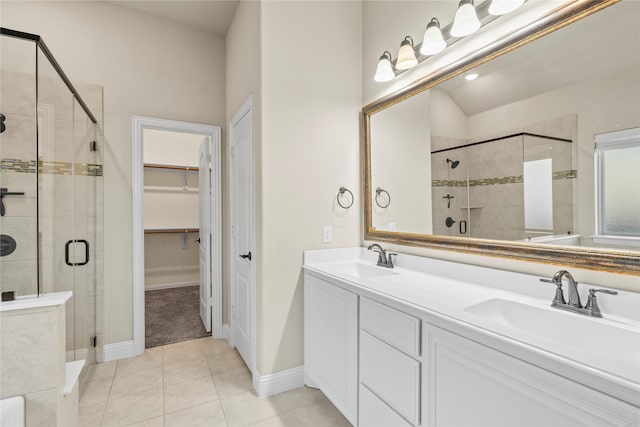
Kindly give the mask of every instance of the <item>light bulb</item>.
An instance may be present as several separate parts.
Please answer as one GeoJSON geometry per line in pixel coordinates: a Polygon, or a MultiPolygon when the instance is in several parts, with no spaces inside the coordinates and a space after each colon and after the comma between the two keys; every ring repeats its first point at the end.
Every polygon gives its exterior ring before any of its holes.
{"type": "Polygon", "coordinates": [[[413,41],[410,36],[406,36],[402,42],[398,54],[398,58],[396,62],[396,69],[403,70],[409,69],[413,67],[418,64],[413,45],[413,41]]]}
{"type": "Polygon", "coordinates": [[[461,0],[457,11],[456,12],[453,24],[451,30],[451,35],[455,37],[463,37],[471,34],[478,30],[481,25],[478,19],[474,5],[472,0],[461,0]]]}
{"type": "Polygon", "coordinates": [[[380,82],[384,82],[392,80],[395,76],[391,63],[391,54],[386,50],[380,57],[374,78],[375,81],[380,82]]]}
{"type": "Polygon", "coordinates": [[[488,11],[492,15],[502,15],[513,11],[520,7],[524,2],[526,0],[492,0],[491,4],[488,11]]]}
{"type": "Polygon", "coordinates": [[[440,52],[445,49],[446,45],[440,29],[440,25],[438,20],[434,16],[428,24],[424,34],[423,42],[421,46],[420,53],[423,55],[433,55],[440,52]]]}

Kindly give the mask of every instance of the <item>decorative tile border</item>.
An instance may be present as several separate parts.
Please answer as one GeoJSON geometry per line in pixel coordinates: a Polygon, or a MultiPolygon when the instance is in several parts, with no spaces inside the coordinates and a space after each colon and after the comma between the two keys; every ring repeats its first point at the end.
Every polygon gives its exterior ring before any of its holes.
{"type": "MultiPolygon", "coordinates": [[[[467,180],[432,180],[432,187],[465,187],[468,185],[469,187],[494,185],[523,183],[523,175],[518,176],[511,176],[496,178],[489,178],[465,181],[467,180]]],[[[573,179],[577,178],[577,170],[566,170],[552,173],[552,179],[556,180],[573,179]]]]}
{"type": "Polygon", "coordinates": [[[34,160],[2,159],[0,162],[0,171],[4,172],[25,173],[36,173],[36,166],[39,173],[44,174],[72,175],[75,171],[75,176],[103,176],[103,164],[97,164],[78,163],[64,162],[42,161],[37,162],[34,160]]]}

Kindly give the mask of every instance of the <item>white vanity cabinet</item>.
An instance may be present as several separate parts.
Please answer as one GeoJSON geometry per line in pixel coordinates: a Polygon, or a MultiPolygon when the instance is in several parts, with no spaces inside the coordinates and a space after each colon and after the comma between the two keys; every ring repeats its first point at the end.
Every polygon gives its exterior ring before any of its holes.
{"type": "Polygon", "coordinates": [[[424,323],[423,359],[424,367],[423,425],[434,426],[629,426],[640,426],[640,413],[639,409],[572,381],[428,323],[424,323]]]}
{"type": "Polygon", "coordinates": [[[305,294],[304,357],[305,384],[320,389],[353,425],[357,425],[358,347],[358,295],[306,273],[304,279],[305,294]]]}
{"type": "Polygon", "coordinates": [[[361,297],[360,302],[359,395],[359,426],[416,426],[420,424],[421,365],[420,360],[420,320],[376,301],[361,297]]]}

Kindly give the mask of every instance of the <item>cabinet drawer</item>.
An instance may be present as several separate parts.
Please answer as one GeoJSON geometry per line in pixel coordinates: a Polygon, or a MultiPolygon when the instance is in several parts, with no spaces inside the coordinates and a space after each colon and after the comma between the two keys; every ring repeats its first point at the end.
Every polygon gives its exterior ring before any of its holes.
{"type": "Polygon", "coordinates": [[[413,425],[419,425],[420,395],[420,363],[368,333],[360,330],[360,383],[369,388],[372,392],[413,425]]]}
{"type": "Polygon", "coordinates": [[[360,427],[410,427],[411,425],[386,404],[370,391],[367,387],[360,385],[359,392],[359,413],[358,418],[360,427]]]}
{"type": "Polygon", "coordinates": [[[420,352],[420,321],[416,318],[384,305],[365,298],[361,298],[360,309],[360,327],[364,330],[412,356],[418,357],[420,352]]]}

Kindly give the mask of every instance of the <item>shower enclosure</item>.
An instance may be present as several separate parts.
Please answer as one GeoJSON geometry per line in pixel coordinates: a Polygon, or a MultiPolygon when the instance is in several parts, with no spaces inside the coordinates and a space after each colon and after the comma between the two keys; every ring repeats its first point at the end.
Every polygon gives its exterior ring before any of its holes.
{"type": "Polygon", "coordinates": [[[572,166],[572,139],[522,132],[431,152],[432,178],[433,234],[503,240],[524,240],[541,236],[574,234],[573,188],[577,171],[572,166]]]}
{"type": "Polygon", "coordinates": [[[0,185],[2,189],[0,283],[3,299],[18,298],[36,298],[45,293],[71,291],[73,295],[66,305],[66,351],[68,360],[85,359],[88,364],[101,360],[103,275],[102,271],[103,201],[102,87],[89,84],[72,84],[40,36],[2,28],[0,40],[0,120],[0,185]]]}

